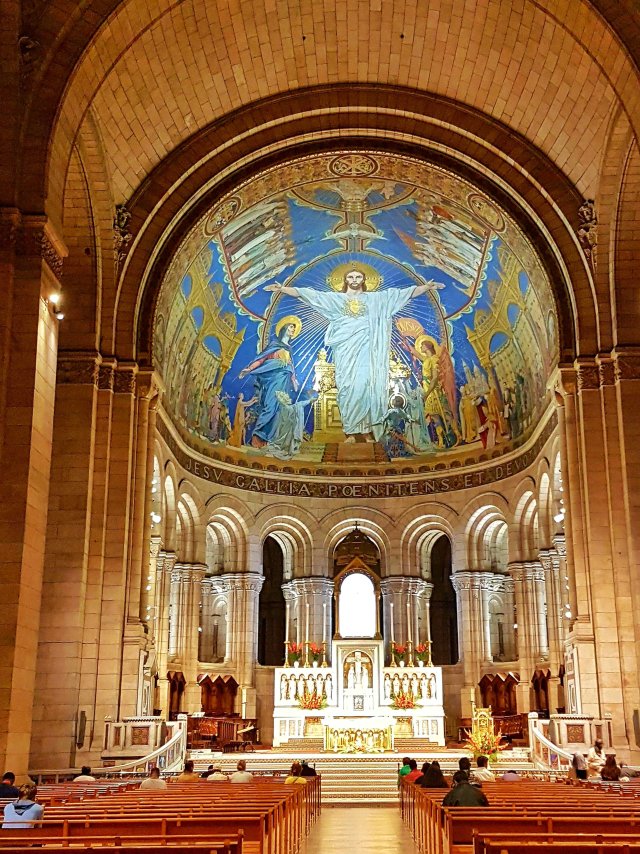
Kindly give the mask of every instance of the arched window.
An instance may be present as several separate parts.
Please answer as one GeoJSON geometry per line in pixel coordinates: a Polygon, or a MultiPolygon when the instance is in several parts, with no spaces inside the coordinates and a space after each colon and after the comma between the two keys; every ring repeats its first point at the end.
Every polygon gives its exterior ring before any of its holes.
{"type": "Polygon", "coordinates": [[[374,637],[376,633],[376,597],[374,585],[371,579],[365,573],[353,573],[345,577],[340,587],[339,598],[339,628],[340,634],[343,638],[354,637],[374,637]]]}
{"type": "Polygon", "coordinates": [[[432,647],[432,658],[435,665],[445,665],[458,663],[457,603],[455,594],[451,581],[452,562],[451,555],[451,545],[447,536],[443,535],[436,540],[431,550],[430,561],[431,578],[433,585],[430,608],[432,647]]]}
{"type": "Polygon", "coordinates": [[[263,564],[264,582],[259,598],[258,657],[259,664],[264,665],[277,666],[282,665],[284,658],[285,620],[285,603],[282,589],[283,577],[284,557],[282,549],[278,542],[270,536],[265,539],[263,546],[263,564]]]}

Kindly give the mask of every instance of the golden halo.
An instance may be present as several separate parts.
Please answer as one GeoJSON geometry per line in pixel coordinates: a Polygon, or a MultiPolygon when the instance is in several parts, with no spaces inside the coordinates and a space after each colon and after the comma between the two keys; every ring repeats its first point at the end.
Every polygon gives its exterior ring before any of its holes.
{"type": "Polygon", "coordinates": [[[327,277],[327,284],[335,291],[341,291],[344,284],[344,278],[347,273],[352,270],[357,270],[364,274],[365,278],[367,291],[374,291],[379,289],[383,282],[383,275],[371,265],[360,262],[348,262],[337,265],[327,277]]]}
{"type": "Polygon", "coordinates": [[[291,314],[280,319],[276,324],[275,331],[276,336],[279,336],[280,331],[286,326],[290,324],[294,325],[294,330],[289,339],[291,340],[295,339],[300,333],[302,329],[302,320],[297,316],[291,314]]]}
{"type": "Polygon", "coordinates": [[[435,338],[427,334],[420,334],[415,340],[415,349],[418,353],[422,353],[422,345],[427,341],[431,343],[436,351],[439,345],[435,338]]]}

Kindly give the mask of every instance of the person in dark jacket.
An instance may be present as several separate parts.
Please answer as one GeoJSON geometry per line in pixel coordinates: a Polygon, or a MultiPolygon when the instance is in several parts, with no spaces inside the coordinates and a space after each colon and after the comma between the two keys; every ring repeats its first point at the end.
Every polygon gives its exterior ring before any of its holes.
{"type": "Polygon", "coordinates": [[[449,787],[438,762],[435,761],[430,764],[426,763],[427,768],[423,765],[423,775],[415,781],[417,785],[426,788],[439,788],[448,789],[449,787]]]}
{"type": "Polygon", "coordinates": [[[0,798],[4,799],[11,798],[18,798],[19,794],[19,790],[15,785],[15,774],[8,770],[3,776],[0,785],[0,798]]]}
{"type": "Polygon", "coordinates": [[[442,806],[488,806],[489,804],[485,794],[477,787],[470,784],[468,772],[463,771],[457,771],[453,777],[453,787],[443,800],[442,806]]]}
{"type": "Polygon", "coordinates": [[[317,776],[315,768],[309,765],[307,760],[301,760],[301,777],[313,777],[317,776]]]}

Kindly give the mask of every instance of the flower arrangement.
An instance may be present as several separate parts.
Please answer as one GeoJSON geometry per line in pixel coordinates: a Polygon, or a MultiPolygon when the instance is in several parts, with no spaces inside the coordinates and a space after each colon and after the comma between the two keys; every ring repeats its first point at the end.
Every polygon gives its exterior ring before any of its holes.
{"type": "Polygon", "coordinates": [[[420,643],[415,646],[414,652],[416,657],[419,661],[427,662],[429,656],[429,646],[425,643],[420,643]]]}
{"type": "Polygon", "coordinates": [[[324,695],[320,695],[316,692],[310,693],[305,687],[303,694],[299,697],[298,704],[301,709],[310,710],[320,710],[326,707],[327,703],[326,697],[324,695]]]}
{"type": "Polygon", "coordinates": [[[295,662],[300,660],[303,652],[303,648],[301,643],[289,642],[288,647],[287,660],[289,665],[292,666],[295,662]]]}
{"type": "Polygon", "coordinates": [[[404,643],[405,644],[400,643],[392,642],[391,647],[393,657],[397,661],[406,659],[408,655],[408,644],[404,643]]]}
{"type": "Polygon", "coordinates": [[[416,703],[412,692],[405,692],[401,690],[396,693],[391,693],[391,708],[402,710],[412,709],[416,708],[416,703]]]}
{"type": "Polygon", "coordinates": [[[502,735],[499,729],[497,733],[485,728],[484,730],[474,733],[467,730],[466,733],[467,737],[466,741],[466,745],[476,759],[479,756],[487,756],[490,762],[496,761],[499,752],[507,747],[508,743],[502,744],[502,735]]]}
{"type": "Polygon", "coordinates": [[[312,661],[320,661],[323,654],[323,645],[310,642],[308,647],[309,651],[309,655],[312,661]]]}

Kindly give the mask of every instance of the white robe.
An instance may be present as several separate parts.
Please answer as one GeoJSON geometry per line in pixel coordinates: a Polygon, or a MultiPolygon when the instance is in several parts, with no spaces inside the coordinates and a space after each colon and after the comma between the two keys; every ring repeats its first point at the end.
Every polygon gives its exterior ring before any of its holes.
{"type": "Polygon", "coordinates": [[[382,434],[385,416],[389,407],[389,369],[392,317],[403,308],[410,299],[414,290],[414,286],[406,288],[389,288],[378,292],[350,293],[323,292],[308,288],[297,288],[299,297],[329,321],[324,343],[332,348],[334,361],[338,404],[345,434],[364,434],[372,432],[377,441],[382,434]]]}

